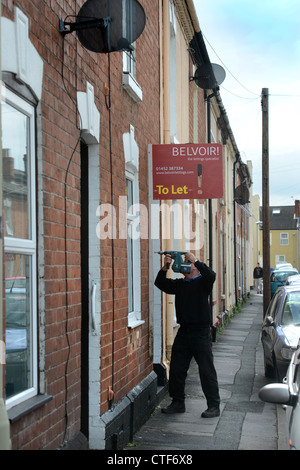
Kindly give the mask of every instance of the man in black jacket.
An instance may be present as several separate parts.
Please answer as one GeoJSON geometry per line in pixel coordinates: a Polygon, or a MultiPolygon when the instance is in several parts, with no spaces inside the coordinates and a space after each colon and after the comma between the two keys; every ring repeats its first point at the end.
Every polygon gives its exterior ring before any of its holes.
{"type": "Polygon", "coordinates": [[[162,409],[163,414],[180,413],[185,412],[185,381],[192,357],[194,357],[198,365],[202,389],[207,401],[207,410],[200,415],[205,418],[212,418],[220,415],[219,405],[220,401],[217,376],[213,361],[211,334],[211,309],[209,303],[209,298],[216,276],[215,272],[205,264],[196,259],[192,253],[187,253],[184,260],[192,262],[191,272],[180,279],[170,279],[166,277],[168,268],[172,262],[172,258],[167,254],[164,259],[164,265],[156,277],[155,284],[159,289],[168,294],[175,295],[175,304],[177,321],[180,327],[174,341],[171,357],[169,384],[169,392],[173,402],[167,407],[162,409]]]}
{"type": "Polygon", "coordinates": [[[263,274],[263,269],[261,268],[259,263],[258,262],[255,268],[254,267],[253,275],[255,286],[257,293],[257,294],[262,293],[261,280],[262,282],[263,274]]]}

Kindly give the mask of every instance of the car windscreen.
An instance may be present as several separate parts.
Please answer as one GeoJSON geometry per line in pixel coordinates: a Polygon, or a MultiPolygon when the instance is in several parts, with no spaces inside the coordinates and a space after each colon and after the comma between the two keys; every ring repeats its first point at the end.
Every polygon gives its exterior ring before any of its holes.
{"type": "Polygon", "coordinates": [[[293,271],[291,270],[287,271],[281,270],[277,270],[279,271],[274,271],[271,276],[271,282],[285,282],[288,277],[291,276],[298,274],[298,271],[293,271]]]}
{"type": "Polygon", "coordinates": [[[281,325],[300,325],[300,291],[294,291],[296,292],[291,292],[287,294],[285,304],[282,313],[281,321],[281,325]]]}

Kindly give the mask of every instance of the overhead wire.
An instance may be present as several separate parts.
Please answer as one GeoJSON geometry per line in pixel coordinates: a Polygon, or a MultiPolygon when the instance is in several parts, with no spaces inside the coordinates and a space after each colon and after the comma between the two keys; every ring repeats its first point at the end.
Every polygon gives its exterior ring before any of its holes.
{"type": "MultiPolygon", "coordinates": [[[[224,62],[222,60],[209,41],[202,31],[202,33],[204,38],[218,58],[223,65],[232,77],[247,91],[251,94],[255,95],[260,97],[260,94],[257,93],[250,90],[239,81],[235,76],[228,68],[224,62]]],[[[247,99],[246,97],[245,99],[247,99]]]]}
{"type": "MultiPolygon", "coordinates": [[[[222,85],[221,86],[225,91],[241,99],[248,100],[254,100],[261,97],[261,94],[252,91],[243,84],[229,69],[223,61],[203,32],[202,31],[203,36],[210,47],[215,54],[218,58],[224,67],[237,83],[243,88],[251,94],[255,95],[258,98],[253,98],[243,97],[227,89],[222,85]]],[[[300,97],[300,94],[285,94],[269,93],[270,98],[271,97],[300,97]]]]}
{"type": "Polygon", "coordinates": [[[259,97],[251,98],[243,97],[231,91],[226,88],[221,84],[222,85],[220,85],[222,89],[223,89],[227,92],[238,98],[249,101],[255,101],[260,98],[259,97]]]}

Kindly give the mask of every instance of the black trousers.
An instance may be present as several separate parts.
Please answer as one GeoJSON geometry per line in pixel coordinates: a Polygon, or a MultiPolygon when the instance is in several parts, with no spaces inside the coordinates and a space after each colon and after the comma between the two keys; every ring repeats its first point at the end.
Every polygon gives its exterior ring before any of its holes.
{"type": "Polygon", "coordinates": [[[191,360],[194,357],[198,365],[200,380],[203,392],[206,398],[208,407],[218,407],[220,402],[219,390],[217,376],[213,361],[212,346],[210,328],[203,328],[198,330],[192,329],[187,329],[181,327],[176,336],[173,344],[171,358],[169,384],[169,391],[171,398],[179,400],[184,400],[185,396],[185,383],[187,374],[191,360]]]}

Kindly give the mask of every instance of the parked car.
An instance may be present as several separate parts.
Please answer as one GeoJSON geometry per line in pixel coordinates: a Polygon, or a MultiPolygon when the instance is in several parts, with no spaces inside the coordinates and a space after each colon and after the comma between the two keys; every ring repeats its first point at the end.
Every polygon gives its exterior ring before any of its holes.
{"type": "Polygon", "coordinates": [[[292,357],[284,383],[272,383],[261,388],[259,392],[259,397],[262,401],[284,405],[286,416],[286,431],[290,449],[295,450],[300,450],[300,340],[298,346],[292,357]]]}
{"type": "Polygon", "coordinates": [[[298,343],[300,336],[300,284],[293,286],[285,286],[279,287],[273,298],[272,298],[263,321],[261,338],[264,356],[265,377],[275,377],[280,383],[286,374],[289,363],[298,343]]]}
{"type": "Polygon", "coordinates": [[[280,269],[284,269],[293,268],[292,264],[290,263],[280,263],[276,265],[275,270],[280,269]]]}
{"type": "Polygon", "coordinates": [[[298,275],[289,276],[286,281],[285,284],[286,285],[290,285],[299,284],[300,282],[300,274],[296,274],[298,275]]]}
{"type": "Polygon", "coordinates": [[[273,296],[277,290],[278,287],[284,285],[288,277],[299,274],[298,270],[295,268],[284,268],[286,269],[281,268],[283,269],[278,269],[274,270],[271,274],[271,297],[274,297],[273,296]]]}

